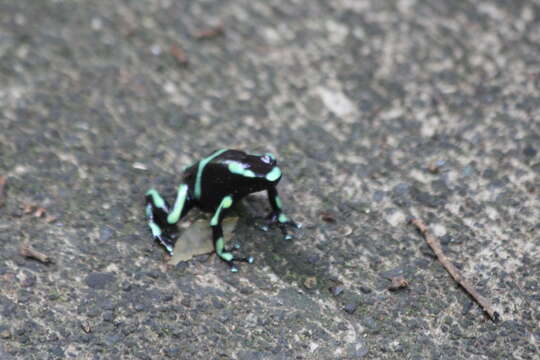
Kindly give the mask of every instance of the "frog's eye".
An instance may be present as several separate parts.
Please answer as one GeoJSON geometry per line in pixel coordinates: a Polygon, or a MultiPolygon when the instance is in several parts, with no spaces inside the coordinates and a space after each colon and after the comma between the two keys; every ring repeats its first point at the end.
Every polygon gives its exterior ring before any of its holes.
{"type": "Polygon", "coordinates": [[[269,164],[270,164],[272,160],[270,156],[267,154],[263,156],[262,155],[261,159],[264,163],[269,164]]]}

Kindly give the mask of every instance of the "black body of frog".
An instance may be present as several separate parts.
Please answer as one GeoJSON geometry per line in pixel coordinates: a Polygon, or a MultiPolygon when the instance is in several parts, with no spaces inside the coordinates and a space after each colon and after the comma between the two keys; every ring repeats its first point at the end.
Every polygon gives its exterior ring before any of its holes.
{"type": "Polygon", "coordinates": [[[178,188],[176,200],[172,208],[168,204],[155,189],[150,189],[146,194],[146,212],[150,229],[155,240],[159,241],[172,256],[173,250],[173,242],[168,234],[168,230],[187,214],[194,206],[205,212],[213,213],[210,223],[215,251],[220,258],[230,265],[231,271],[238,271],[233,262],[237,261],[253,262],[253,257],[237,257],[230,251],[224,249],[222,222],[224,215],[231,206],[247,195],[256,192],[266,190],[272,210],[268,217],[269,221],[279,225],[286,239],[292,238],[287,233],[286,226],[300,227],[282,212],[282,204],[276,188],[281,178],[282,174],[274,156],[270,153],[251,155],[239,150],[221,149],[187,168],[184,172],[181,183],[178,188]]]}

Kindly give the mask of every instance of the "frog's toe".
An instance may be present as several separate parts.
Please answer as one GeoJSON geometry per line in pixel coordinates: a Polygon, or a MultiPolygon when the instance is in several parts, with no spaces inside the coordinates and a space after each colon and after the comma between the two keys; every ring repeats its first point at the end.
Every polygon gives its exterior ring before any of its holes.
{"type": "Polygon", "coordinates": [[[268,231],[270,226],[276,222],[275,219],[270,218],[272,214],[271,214],[267,216],[256,216],[253,218],[255,226],[256,227],[260,230],[266,232],[268,231]]]}
{"type": "Polygon", "coordinates": [[[231,272],[235,272],[235,273],[239,271],[238,268],[235,263],[238,262],[246,262],[250,264],[252,264],[254,262],[254,258],[252,256],[242,257],[235,256],[229,260],[225,260],[228,265],[229,265],[231,272]]]}
{"type": "Polygon", "coordinates": [[[283,225],[292,227],[296,229],[300,229],[302,226],[302,224],[294,222],[295,221],[290,220],[289,221],[282,223],[283,225]]]}
{"type": "Polygon", "coordinates": [[[231,247],[226,249],[223,251],[230,253],[234,252],[240,249],[240,244],[236,243],[231,247]]]}
{"type": "Polygon", "coordinates": [[[248,257],[235,258],[235,261],[248,262],[246,263],[252,264],[254,262],[254,258],[251,256],[246,256],[248,257]]]}

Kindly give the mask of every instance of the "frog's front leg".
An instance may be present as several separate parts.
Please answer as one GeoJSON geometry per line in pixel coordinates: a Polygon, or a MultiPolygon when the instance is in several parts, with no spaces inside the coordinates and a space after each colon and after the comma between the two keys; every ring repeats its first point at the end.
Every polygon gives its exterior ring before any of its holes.
{"type": "Polygon", "coordinates": [[[234,261],[242,261],[252,263],[254,258],[250,257],[252,256],[243,258],[234,256],[232,252],[225,250],[224,245],[224,240],[222,226],[222,222],[224,215],[225,210],[231,207],[233,203],[233,199],[231,195],[226,195],[222,200],[220,204],[214,214],[210,222],[211,227],[212,229],[214,246],[216,254],[224,261],[229,265],[232,272],[237,272],[238,270],[236,266],[234,265],[234,261]]]}
{"type": "Polygon", "coordinates": [[[272,208],[272,212],[267,216],[268,220],[272,223],[277,223],[286,239],[287,241],[293,237],[289,234],[287,234],[286,226],[291,226],[297,228],[297,229],[301,227],[301,225],[293,221],[284,214],[282,208],[282,203],[276,188],[274,186],[270,186],[267,190],[268,199],[270,204],[272,208]]]}
{"type": "Polygon", "coordinates": [[[167,231],[180,220],[184,216],[185,216],[192,206],[191,202],[188,195],[188,184],[181,184],[178,189],[177,197],[172,210],[166,200],[154,189],[150,189],[146,194],[146,213],[150,229],[155,240],[159,241],[172,256],[174,244],[167,231]]]}

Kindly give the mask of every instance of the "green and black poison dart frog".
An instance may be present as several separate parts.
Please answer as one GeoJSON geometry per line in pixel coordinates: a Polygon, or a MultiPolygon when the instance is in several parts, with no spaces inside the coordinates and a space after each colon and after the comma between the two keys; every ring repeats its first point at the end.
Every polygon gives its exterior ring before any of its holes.
{"type": "Polygon", "coordinates": [[[254,262],[252,257],[237,257],[230,251],[224,249],[223,233],[221,224],[225,213],[233,204],[249,194],[266,190],[272,210],[268,217],[269,223],[277,223],[286,239],[292,238],[287,233],[286,226],[301,227],[283,213],[281,200],[276,189],[282,175],[281,171],[276,162],[276,158],[271,153],[251,155],[239,150],[221,149],[185,169],[178,190],[176,200],[172,208],[155,189],[150,189],[146,194],[146,213],[150,229],[155,240],[159,241],[172,256],[174,243],[166,231],[186,215],[195,206],[205,212],[213,213],[210,223],[212,230],[215,251],[220,258],[228,264],[233,272],[238,271],[234,261],[254,262]]]}

